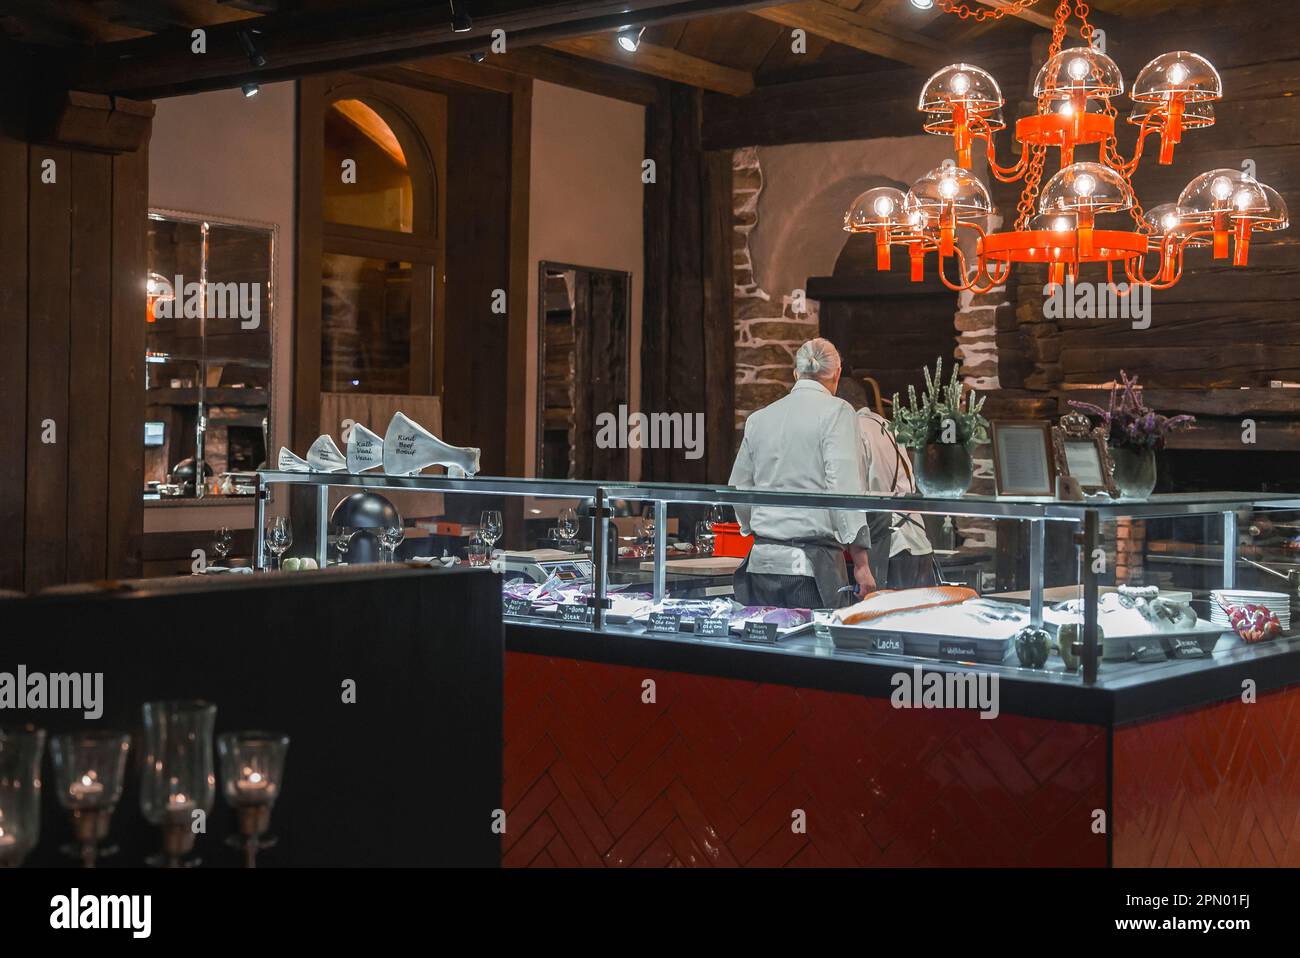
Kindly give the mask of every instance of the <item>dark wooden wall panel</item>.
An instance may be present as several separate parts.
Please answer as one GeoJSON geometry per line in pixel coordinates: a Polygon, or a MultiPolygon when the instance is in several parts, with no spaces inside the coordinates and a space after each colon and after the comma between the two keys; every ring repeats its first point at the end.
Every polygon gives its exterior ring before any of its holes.
{"type": "Polygon", "coordinates": [[[67,580],[66,554],[69,446],[69,321],[72,170],[70,150],[39,147],[30,150],[28,183],[29,197],[28,281],[29,289],[26,528],[32,533],[25,540],[25,585],[29,591],[67,580]],[[54,162],[53,182],[42,182],[50,161],[54,162]],[[43,441],[52,423],[54,442],[43,441]]]}
{"type": "Polygon", "coordinates": [[[71,254],[69,384],[70,417],[66,431],[69,454],[67,517],[67,577],[74,582],[103,576],[108,552],[107,533],[110,421],[110,346],[111,302],[103,293],[110,288],[112,271],[112,207],[104,200],[113,194],[113,159],[109,155],[76,151],[72,156],[71,254]]]}
{"type": "Polygon", "coordinates": [[[113,158],[112,228],[113,268],[111,292],[112,311],[109,408],[109,451],[113,466],[108,475],[108,512],[106,574],[127,577],[139,574],[141,541],[143,533],[143,435],[145,412],[144,364],[146,299],[143,280],[147,272],[148,146],[135,153],[122,154],[113,158]]]}
{"type": "Polygon", "coordinates": [[[12,432],[8,432],[5,453],[0,456],[0,528],[4,528],[4,548],[0,548],[0,588],[21,589],[23,584],[26,468],[27,404],[27,243],[28,199],[26,185],[29,173],[28,144],[0,123],[0,182],[7,185],[0,192],[0,397],[12,432]]]}

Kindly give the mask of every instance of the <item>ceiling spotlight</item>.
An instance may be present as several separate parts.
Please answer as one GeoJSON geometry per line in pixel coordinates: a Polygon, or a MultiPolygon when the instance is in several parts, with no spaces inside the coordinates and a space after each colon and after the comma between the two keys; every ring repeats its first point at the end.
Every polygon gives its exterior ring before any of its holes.
{"type": "Polygon", "coordinates": [[[259,68],[266,66],[267,59],[257,46],[253,38],[253,31],[239,30],[237,36],[243,49],[252,65],[259,68]]]}
{"type": "Polygon", "coordinates": [[[462,10],[457,10],[455,0],[449,0],[449,5],[452,15],[452,32],[461,33],[470,31],[473,27],[473,22],[471,17],[462,10]]]}
{"type": "Polygon", "coordinates": [[[477,63],[481,63],[485,62],[487,57],[485,52],[479,51],[475,51],[468,54],[468,59],[472,62],[477,63]]]}
{"type": "Polygon", "coordinates": [[[250,98],[256,96],[260,91],[260,84],[251,81],[246,83],[242,84],[241,89],[245,98],[250,98]]]}
{"type": "Polygon", "coordinates": [[[933,0],[910,0],[911,4],[916,8],[922,10],[927,10],[933,8],[933,0]]]}
{"type": "Polygon", "coordinates": [[[645,27],[628,26],[623,28],[618,31],[617,38],[618,45],[625,51],[631,53],[637,52],[645,27]]]}

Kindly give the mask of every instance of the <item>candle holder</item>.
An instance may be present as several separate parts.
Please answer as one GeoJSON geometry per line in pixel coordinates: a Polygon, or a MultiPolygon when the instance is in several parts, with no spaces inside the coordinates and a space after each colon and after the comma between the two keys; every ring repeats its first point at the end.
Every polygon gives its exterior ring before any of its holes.
{"type": "Polygon", "coordinates": [[[281,733],[257,731],[223,733],[217,741],[225,799],[235,813],[240,835],[231,837],[230,844],[242,848],[245,868],[255,868],[257,851],[275,845],[275,839],[267,835],[272,810],[282,784],[289,737],[281,733]]]}
{"type": "Polygon", "coordinates": [[[98,858],[111,856],[117,849],[103,844],[107,838],[112,818],[123,791],[126,760],[131,739],[127,733],[108,731],[90,731],[55,736],[50,743],[58,802],[69,814],[76,840],[75,844],[65,845],[61,850],[70,857],[79,858],[85,868],[95,868],[98,858]]]}
{"type": "Polygon", "coordinates": [[[38,841],[40,829],[41,785],[40,771],[45,742],[45,732],[30,725],[18,728],[0,728],[0,867],[19,867],[38,841]]]}
{"type": "Polygon", "coordinates": [[[161,701],[144,704],[144,752],[141,786],[141,810],[147,820],[162,830],[162,852],[147,859],[148,864],[159,867],[193,867],[201,862],[199,858],[188,858],[194,849],[196,811],[205,817],[211,812],[215,797],[215,777],[212,748],[216,706],[200,701],[161,701]]]}

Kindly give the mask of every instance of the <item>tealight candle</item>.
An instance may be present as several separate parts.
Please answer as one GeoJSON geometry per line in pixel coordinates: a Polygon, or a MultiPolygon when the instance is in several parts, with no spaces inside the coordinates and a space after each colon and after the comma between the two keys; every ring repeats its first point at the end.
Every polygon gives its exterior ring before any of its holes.
{"type": "Polygon", "coordinates": [[[90,800],[99,798],[104,793],[104,786],[98,779],[96,773],[92,770],[82,775],[79,779],[72,782],[68,785],[68,792],[71,800],[80,803],[86,803],[90,800]]]}

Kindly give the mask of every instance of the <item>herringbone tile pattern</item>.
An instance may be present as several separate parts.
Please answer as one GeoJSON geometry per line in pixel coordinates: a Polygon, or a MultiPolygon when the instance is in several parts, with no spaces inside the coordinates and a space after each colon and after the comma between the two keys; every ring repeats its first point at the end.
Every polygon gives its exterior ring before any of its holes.
{"type": "Polygon", "coordinates": [[[894,709],[884,699],[512,653],[507,655],[504,778],[507,826],[502,863],[508,866],[612,866],[1105,865],[1105,839],[1090,830],[1091,810],[1105,807],[1105,735],[1100,728],[1010,716],[982,721],[975,712],[894,709]],[[655,680],[657,702],[642,703],[642,681],[655,680]],[[795,809],[806,813],[806,834],[791,829],[795,809]]]}
{"type": "Polygon", "coordinates": [[[1300,866],[1300,686],[1262,695],[1254,705],[1233,701],[1116,730],[1114,750],[1114,792],[1115,864],[1119,866],[1300,866]]]}

